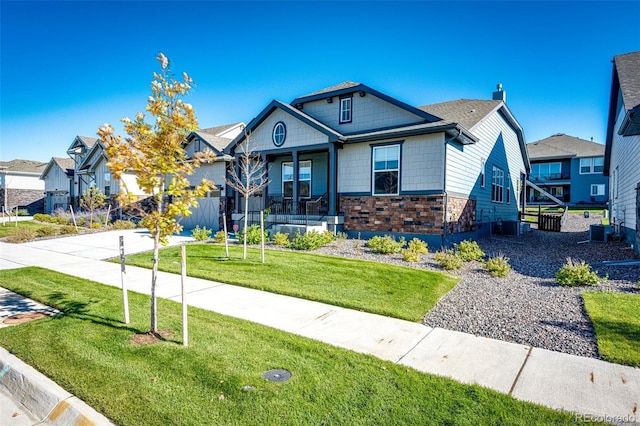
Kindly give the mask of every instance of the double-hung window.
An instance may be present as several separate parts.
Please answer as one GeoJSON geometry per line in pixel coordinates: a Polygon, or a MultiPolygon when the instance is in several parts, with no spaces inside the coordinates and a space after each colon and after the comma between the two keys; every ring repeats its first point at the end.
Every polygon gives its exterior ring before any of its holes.
{"type": "Polygon", "coordinates": [[[492,172],[492,202],[503,203],[504,183],[504,170],[501,169],[493,165],[492,172]]]}
{"type": "Polygon", "coordinates": [[[580,174],[599,174],[603,172],[604,162],[604,157],[596,157],[592,158],[584,158],[580,159],[580,174]]]}
{"type": "MultiPolygon", "coordinates": [[[[299,161],[298,182],[298,198],[311,198],[311,179],[312,175],[311,170],[311,160],[299,161]]],[[[286,198],[293,198],[294,172],[293,162],[282,162],[282,176],[283,196],[286,198]]]]}
{"type": "Polygon", "coordinates": [[[391,145],[387,146],[379,146],[373,148],[373,195],[397,195],[399,190],[400,151],[400,145],[391,145]]]}
{"type": "Polygon", "coordinates": [[[104,179],[104,195],[108,197],[109,196],[111,195],[110,191],[111,185],[111,173],[109,172],[105,172],[103,177],[104,179]]]}
{"type": "Polygon", "coordinates": [[[348,123],[352,122],[352,97],[345,97],[340,99],[340,112],[339,123],[348,123]]]}
{"type": "Polygon", "coordinates": [[[591,187],[591,196],[601,196],[605,195],[605,184],[592,184],[591,187]]]}

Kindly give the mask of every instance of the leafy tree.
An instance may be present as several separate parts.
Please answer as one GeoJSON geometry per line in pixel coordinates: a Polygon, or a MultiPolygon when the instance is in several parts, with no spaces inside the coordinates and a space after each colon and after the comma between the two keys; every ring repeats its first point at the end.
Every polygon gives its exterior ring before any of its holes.
{"type": "Polygon", "coordinates": [[[89,227],[91,227],[93,220],[93,215],[94,211],[103,207],[104,207],[106,201],[106,197],[96,186],[92,186],[85,191],[80,199],[80,206],[84,209],[89,211],[90,217],[89,227]]]}
{"type": "MultiPolygon", "coordinates": [[[[233,167],[229,167],[226,181],[227,185],[237,191],[244,197],[245,210],[244,221],[244,230],[248,230],[248,209],[249,197],[261,190],[268,185],[267,170],[261,156],[255,153],[250,134],[245,131],[245,139],[235,148],[237,168],[233,167]]],[[[244,232],[243,251],[243,258],[246,259],[247,255],[247,232],[244,232]]]]}
{"type": "Polygon", "coordinates": [[[187,177],[193,174],[200,165],[214,160],[214,154],[209,150],[195,154],[194,158],[188,158],[185,148],[187,135],[198,127],[193,107],[181,99],[191,90],[192,79],[184,72],[181,81],[176,80],[170,69],[168,57],[161,53],[156,57],[161,66],[160,73],[154,73],[146,109],[153,118],[152,125],[146,122],[144,113],[138,112],[133,120],[126,118],[122,119],[127,138],[114,134],[113,126],[106,124],[98,129],[98,134],[105,147],[109,159],[108,166],[114,179],[120,180],[122,187],[118,197],[124,208],[132,206],[137,200],[129,191],[121,177],[126,172],[134,173],[139,187],[152,198],[152,208],[140,212],[142,225],[148,229],[154,240],[154,247],[151,289],[151,331],[157,334],[157,303],[155,294],[158,271],[158,257],[160,244],[166,245],[170,236],[183,230],[176,217],[191,215],[190,207],[197,207],[197,199],[215,187],[212,181],[204,179],[196,186],[192,186],[187,177]]]}

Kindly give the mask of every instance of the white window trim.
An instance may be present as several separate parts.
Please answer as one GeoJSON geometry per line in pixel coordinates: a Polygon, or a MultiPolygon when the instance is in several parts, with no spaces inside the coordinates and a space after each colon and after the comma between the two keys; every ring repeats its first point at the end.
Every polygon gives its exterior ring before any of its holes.
{"type": "Polygon", "coordinates": [[[399,195],[400,187],[400,177],[401,159],[401,155],[400,144],[396,144],[392,145],[388,145],[373,147],[372,158],[372,183],[371,181],[372,189],[372,195],[377,196],[395,196],[399,195]],[[384,149],[395,148],[396,148],[398,156],[398,168],[388,169],[375,170],[375,154],[376,150],[380,149],[384,149]],[[397,171],[397,191],[394,193],[375,193],[375,179],[376,173],[389,172],[392,171],[397,171]]]}
{"type": "Polygon", "coordinates": [[[591,196],[604,196],[605,194],[605,184],[591,184],[591,188],[590,193],[591,196]],[[596,189],[595,193],[594,194],[594,189],[596,189]]]}
{"type": "Polygon", "coordinates": [[[492,168],[492,188],[491,201],[495,203],[504,203],[504,170],[494,165],[492,168]],[[496,192],[493,188],[497,188],[496,192]]]}
{"type": "MultiPolygon", "coordinates": [[[[597,171],[594,169],[598,166],[596,166],[595,161],[597,159],[602,159],[602,161],[604,161],[604,157],[592,157],[588,158],[581,158],[580,161],[579,170],[579,174],[602,174],[602,171],[597,171]],[[589,167],[589,171],[582,172],[582,168],[585,167],[589,167]],[[583,166],[583,160],[586,164],[588,161],[588,166],[587,165],[583,166]]],[[[603,165],[602,165],[598,167],[603,167],[603,165]]]]}
{"type": "MultiPolygon", "coordinates": [[[[312,169],[312,160],[303,160],[298,162],[298,185],[301,182],[309,182],[309,197],[303,197],[298,193],[299,199],[308,199],[312,198],[312,178],[313,174],[312,169]],[[300,170],[303,163],[309,163],[310,175],[308,179],[300,179],[300,170]]],[[[293,182],[296,180],[292,178],[290,181],[289,179],[285,180],[284,167],[288,165],[293,169],[293,161],[282,162],[282,173],[281,180],[282,196],[286,198],[291,198],[286,196],[284,186],[285,182],[293,182]]],[[[294,169],[292,173],[297,173],[294,169]]]]}
{"type": "Polygon", "coordinates": [[[348,123],[352,122],[353,98],[351,97],[343,97],[345,98],[340,98],[340,102],[339,123],[348,123]],[[343,115],[347,110],[348,112],[348,119],[343,119],[343,115]],[[346,106],[347,102],[348,104],[348,109],[346,106]]]}
{"type": "Polygon", "coordinates": [[[486,176],[485,172],[486,166],[486,159],[482,158],[481,161],[481,187],[484,188],[485,186],[485,182],[486,176]]]}

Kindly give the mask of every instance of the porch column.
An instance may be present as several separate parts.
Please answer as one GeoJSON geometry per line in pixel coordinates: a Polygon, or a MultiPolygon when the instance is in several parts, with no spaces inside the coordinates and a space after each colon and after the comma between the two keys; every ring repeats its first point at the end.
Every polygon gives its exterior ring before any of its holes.
{"type": "Polygon", "coordinates": [[[329,147],[329,159],[328,182],[328,216],[337,216],[337,149],[336,145],[332,143],[329,147]]]}
{"type": "MultiPolygon", "coordinates": [[[[262,208],[263,210],[267,208],[268,206],[268,185],[267,183],[262,190],[262,208]]],[[[268,157],[266,154],[262,153],[261,155],[262,163],[265,168],[265,177],[268,182],[268,157]]]]}
{"type": "Polygon", "coordinates": [[[299,192],[299,153],[297,149],[292,152],[293,162],[293,182],[292,205],[292,214],[298,214],[299,192]]]}

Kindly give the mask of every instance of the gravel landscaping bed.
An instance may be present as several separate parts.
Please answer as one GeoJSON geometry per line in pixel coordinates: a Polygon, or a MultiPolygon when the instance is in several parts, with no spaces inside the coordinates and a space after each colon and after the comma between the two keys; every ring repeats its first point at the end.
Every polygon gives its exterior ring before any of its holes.
{"type": "MultiPolygon", "coordinates": [[[[640,266],[607,266],[596,263],[605,261],[635,259],[633,251],[629,246],[620,242],[594,243],[587,242],[589,225],[600,222],[601,216],[592,214],[589,219],[580,214],[570,214],[561,233],[539,231],[534,229],[517,237],[496,236],[479,240],[479,244],[488,255],[503,254],[509,258],[512,270],[507,278],[496,278],[487,273],[479,262],[469,262],[460,270],[453,273],[462,277],[460,283],[440,300],[437,305],[422,319],[425,325],[470,333],[481,336],[582,356],[599,358],[593,327],[585,312],[581,296],[582,291],[604,290],[639,294],[640,266]],[[596,286],[574,288],[558,286],[553,275],[566,261],[567,257],[588,262],[601,277],[608,273],[608,280],[596,286]]],[[[422,255],[419,263],[403,262],[401,255],[381,255],[372,253],[364,245],[365,241],[351,240],[340,240],[319,249],[315,253],[386,262],[401,265],[441,271],[432,254],[422,255]]]]}

